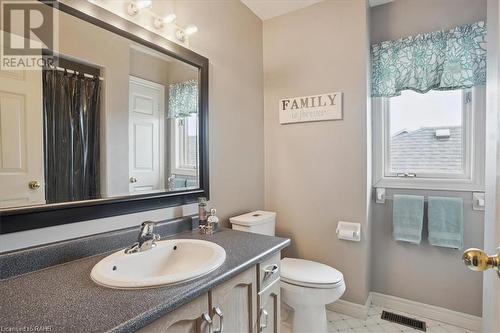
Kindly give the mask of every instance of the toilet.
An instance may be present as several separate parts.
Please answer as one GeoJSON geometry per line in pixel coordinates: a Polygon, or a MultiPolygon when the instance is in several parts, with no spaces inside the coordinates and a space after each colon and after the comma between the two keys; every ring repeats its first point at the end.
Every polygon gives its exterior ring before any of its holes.
{"type": "MultiPolygon", "coordinates": [[[[293,310],[292,332],[304,332],[327,333],[327,322],[325,306],[338,300],[342,295],[346,288],[342,273],[327,265],[309,260],[290,258],[282,258],[281,263],[281,292],[282,302],[293,310]]],[[[257,211],[230,218],[233,229],[242,231],[274,236],[275,232],[276,212],[257,211]]]]}

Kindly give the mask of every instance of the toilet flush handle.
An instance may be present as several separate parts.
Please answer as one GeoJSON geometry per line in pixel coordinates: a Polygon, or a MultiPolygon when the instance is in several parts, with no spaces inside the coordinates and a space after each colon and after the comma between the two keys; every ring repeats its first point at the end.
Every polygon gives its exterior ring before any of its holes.
{"type": "Polygon", "coordinates": [[[279,271],[279,267],[277,264],[273,264],[265,267],[263,271],[264,271],[264,279],[268,278],[268,277],[273,275],[279,271]]]}

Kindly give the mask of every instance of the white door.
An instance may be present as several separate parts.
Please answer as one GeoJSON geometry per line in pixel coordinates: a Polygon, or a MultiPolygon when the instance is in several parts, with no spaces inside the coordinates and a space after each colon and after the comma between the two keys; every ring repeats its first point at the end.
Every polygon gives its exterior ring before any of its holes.
{"type": "Polygon", "coordinates": [[[12,71],[0,70],[0,200],[0,207],[8,207],[41,204],[45,203],[45,194],[43,164],[43,126],[42,83],[41,70],[18,70],[12,71]],[[30,182],[38,182],[33,184],[30,188],[30,182]]]}
{"type": "MultiPolygon", "coordinates": [[[[500,5],[498,0],[488,0],[487,14],[488,28],[488,42],[487,98],[486,131],[486,151],[485,190],[486,194],[484,248],[489,255],[500,254],[500,5]]],[[[487,333],[494,332],[500,332],[500,272],[489,270],[484,272],[483,287],[483,332],[487,333]]]]}
{"type": "Polygon", "coordinates": [[[129,87],[129,189],[130,193],[157,191],[164,189],[164,117],[164,86],[159,84],[131,76],[129,87]]]}

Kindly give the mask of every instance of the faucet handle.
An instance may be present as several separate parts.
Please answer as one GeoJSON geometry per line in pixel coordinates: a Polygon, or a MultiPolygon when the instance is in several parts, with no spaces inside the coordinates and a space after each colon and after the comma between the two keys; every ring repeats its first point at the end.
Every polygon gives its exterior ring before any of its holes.
{"type": "Polygon", "coordinates": [[[156,223],[152,221],[144,221],[146,222],[142,222],[141,227],[141,235],[148,235],[153,233],[154,225],[155,227],[156,223]]]}

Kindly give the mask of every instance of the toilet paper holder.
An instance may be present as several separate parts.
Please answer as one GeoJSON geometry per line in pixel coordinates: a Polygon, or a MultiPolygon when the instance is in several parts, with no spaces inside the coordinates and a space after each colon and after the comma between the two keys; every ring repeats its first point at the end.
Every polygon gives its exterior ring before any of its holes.
{"type": "Polygon", "coordinates": [[[346,222],[344,221],[339,221],[336,230],[337,238],[339,239],[353,241],[357,241],[359,242],[361,238],[361,224],[359,223],[346,222]]]}

